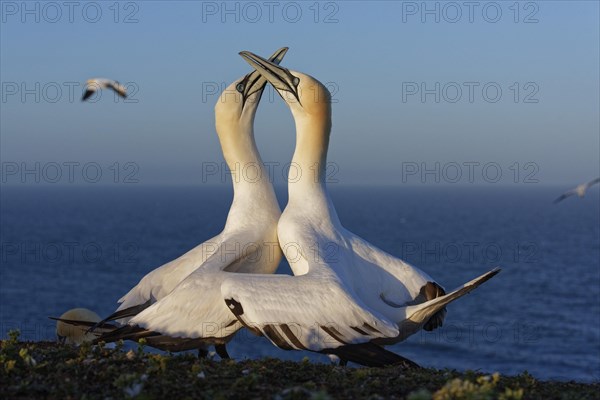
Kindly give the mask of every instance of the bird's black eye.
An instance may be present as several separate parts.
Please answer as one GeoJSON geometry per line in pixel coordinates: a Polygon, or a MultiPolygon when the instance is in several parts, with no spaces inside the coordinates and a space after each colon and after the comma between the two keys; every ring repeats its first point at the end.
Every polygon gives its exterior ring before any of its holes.
{"type": "Polygon", "coordinates": [[[238,83],[236,86],[236,90],[241,93],[243,93],[245,88],[245,85],[242,83],[238,83]]]}
{"type": "Polygon", "coordinates": [[[293,85],[297,87],[299,85],[300,79],[298,77],[294,77],[292,81],[293,85]]]}

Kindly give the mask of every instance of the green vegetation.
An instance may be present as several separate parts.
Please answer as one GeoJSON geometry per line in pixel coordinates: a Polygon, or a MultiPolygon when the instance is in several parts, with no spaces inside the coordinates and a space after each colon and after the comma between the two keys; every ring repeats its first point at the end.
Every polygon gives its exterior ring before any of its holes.
{"type": "Polygon", "coordinates": [[[599,399],[600,383],[586,384],[571,382],[541,382],[526,373],[514,377],[435,369],[406,370],[394,367],[384,368],[347,368],[307,362],[292,362],[269,358],[260,360],[229,361],[200,360],[192,355],[166,355],[145,353],[143,344],[136,349],[125,353],[120,346],[113,349],[85,344],[78,348],[49,342],[18,342],[18,333],[12,332],[9,339],[1,342],[0,359],[0,399],[25,398],[98,399],[111,398],[115,399],[135,397],[139,399],[188,398],[224,399],[229,398],[321,399],[350,398],[391,398],[415,400],[439,400],[462,399],[467,400],[570,399],[599,399]]]}

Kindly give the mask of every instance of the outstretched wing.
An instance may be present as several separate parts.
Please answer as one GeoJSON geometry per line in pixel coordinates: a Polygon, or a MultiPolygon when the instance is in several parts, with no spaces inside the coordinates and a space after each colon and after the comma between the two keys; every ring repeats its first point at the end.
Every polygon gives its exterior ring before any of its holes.
{"type": "Polygon", "coordinates": [[[241,323],[256,333],[266,336],[274,345],[287,350],[306,350],[323,352],[349,345],[365,343],[374,339],[397,336],[399,332],[395,324],[382,316],[371,313],[347,290],[335,275],[321,272],[312,271],[307,274],[295,277],[282,275],[234,275],[225,280],[221,287],[221,292],[228,307],[241,323]]]}
{"type": "Polygon", "coordinates": [[[558,203],[571,196],[575,194],[575,192],[573,191],[570,191],[566,192],[554,200],[553,203],[554,204],[558,203]]]}
{"type": "Polygon", "coordinates": [[[225,338],[231,336],[242,326],[228,310],[222,299],[220,291],[220,285],[222,281],[229,273],[220,271],[208,271],[203,268],[194,272],[183,281],[167,296],[141,312],[129,321],[129,325],[138,326],[150,331],[157,332],[170,337],[191,338],[225,338]]]}
{"type": "MultiPolygon", "coordinates": [[[[428,301],[418,304],[404,307],[406,316],[405,320],[399,323],[400,336],[394,341],[403,340],[413,334],[425,326],[432,318],[442,310],[450,303],[459,298],[469,293],[499,273],[502,270],[499,268],[495,268],[487,272],[455,289],[447,294],[440,295],[428,301]]],[[[380,339],[377,343],[385,344],[389,342],[380,339]]]]}
{"type": "MultiPolygon", "coordinates": [[[[186,253],[178,258],[167,263],[162,266],[155,269],[143,277],[138,284],[119,300],[120,305],[117,311],[122,311],[134,307],[138,307],[145,304],[148,305],[164,297],[169,293],[184,279],[191,273],[205,263],[207,259],[213,255],[218,249],[222,241],[221,235],[217,235],[186,253]]],[[[116,319],[111,317],[109,320],[116,319]]]]}
{"type": "Polygon", "coordinates": [[[115,81],[111,81],[106,85],[114,91],[120,96],[124,98],[128,97],[127,96],[126,91],[126,87],[120,84],[119,82],[115,81]]]}
{"type": "Polygon", "coordinates": [[[96,93],[96,90],[92,88],[88,87],[84,93],[82,97],[81,101],[85,101],[89,98],[95,93],[96,93]]]}
{"type": "Polygon", "coordinates": [[[596,184],[600,183],[600,177],[598,178],[597,178],[593,180],[586,184],[586,188],[588,188],[594,185],[595,184],[596,184]]]}
{"type": "Polygon", "coordinates": [[[252,239],[244,232],[223,238],[218,249],[198,268],[181,281],[170,293],[142,311],[129,321],[129,325],[136,325],[145,329],[173,337],[194,338],[225,338],[234,334],[241,326],[234,316],[229,312],[222,299],[220,288],[223,281],[227,276],[240,269],[251,271],[253,266],[259,268],[262,264],[255,252],[262,252],[262,248],[257,247],[254,252],[243,251],[240,247],[237,251],[231,251],[236,243],[247,243],[252,239]]]}

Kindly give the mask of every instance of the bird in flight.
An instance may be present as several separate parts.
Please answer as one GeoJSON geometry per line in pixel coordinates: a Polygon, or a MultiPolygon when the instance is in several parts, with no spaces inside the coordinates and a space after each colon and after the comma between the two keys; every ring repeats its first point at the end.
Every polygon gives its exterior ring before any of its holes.
{"type": "Polygon", "coordinates": [[[84,93],[82,98],[82,102],[87,100],[98,91],[101,89],[110,89],[117,93],[120,97],[125,98],[127,97],[126,91],[126,87],[114,80],[103,78],[96,78],[87,80],[84,93]]]}
{"type": "Polygon", "coordinates": [[[562,194],[562,195],[555,199],[553,203],[555,204],[560,202],[571,196],[576,195],[582,199],[585,195],[586,191],[592,186],[596,184],[600,183],[600,177],[589,182],[581,184],[574,188],[562,194]]]}

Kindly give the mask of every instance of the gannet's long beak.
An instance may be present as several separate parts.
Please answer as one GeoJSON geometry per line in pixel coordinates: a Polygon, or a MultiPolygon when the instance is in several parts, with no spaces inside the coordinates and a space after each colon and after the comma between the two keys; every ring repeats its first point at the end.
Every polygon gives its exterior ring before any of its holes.
{"type": "Polygon", "coordinates": [[[285,91],[292,93],[296,99],[300,104],[299,94],[298,92],[299,78],[292,75],[289,70],[262,58],[248,51],[243,51],[239,53],[250,65],[273,85],[278,92],[285,91]]]}
{"type": "MultiPolygon", "coordinates": [[[[267,82],[265,78],[259,72],[255,70],[245,76],[238,84],[236,88],[242,95],[243,103],[245,104],[247,99],[253,94],[257,92],[261,92],[255,102],[259,101],[267,82]]],[[[288,50],[288,47],[284,47],[274,52],[268,60],[275,65],[277,65],[281,62],[288,50]]]]}

